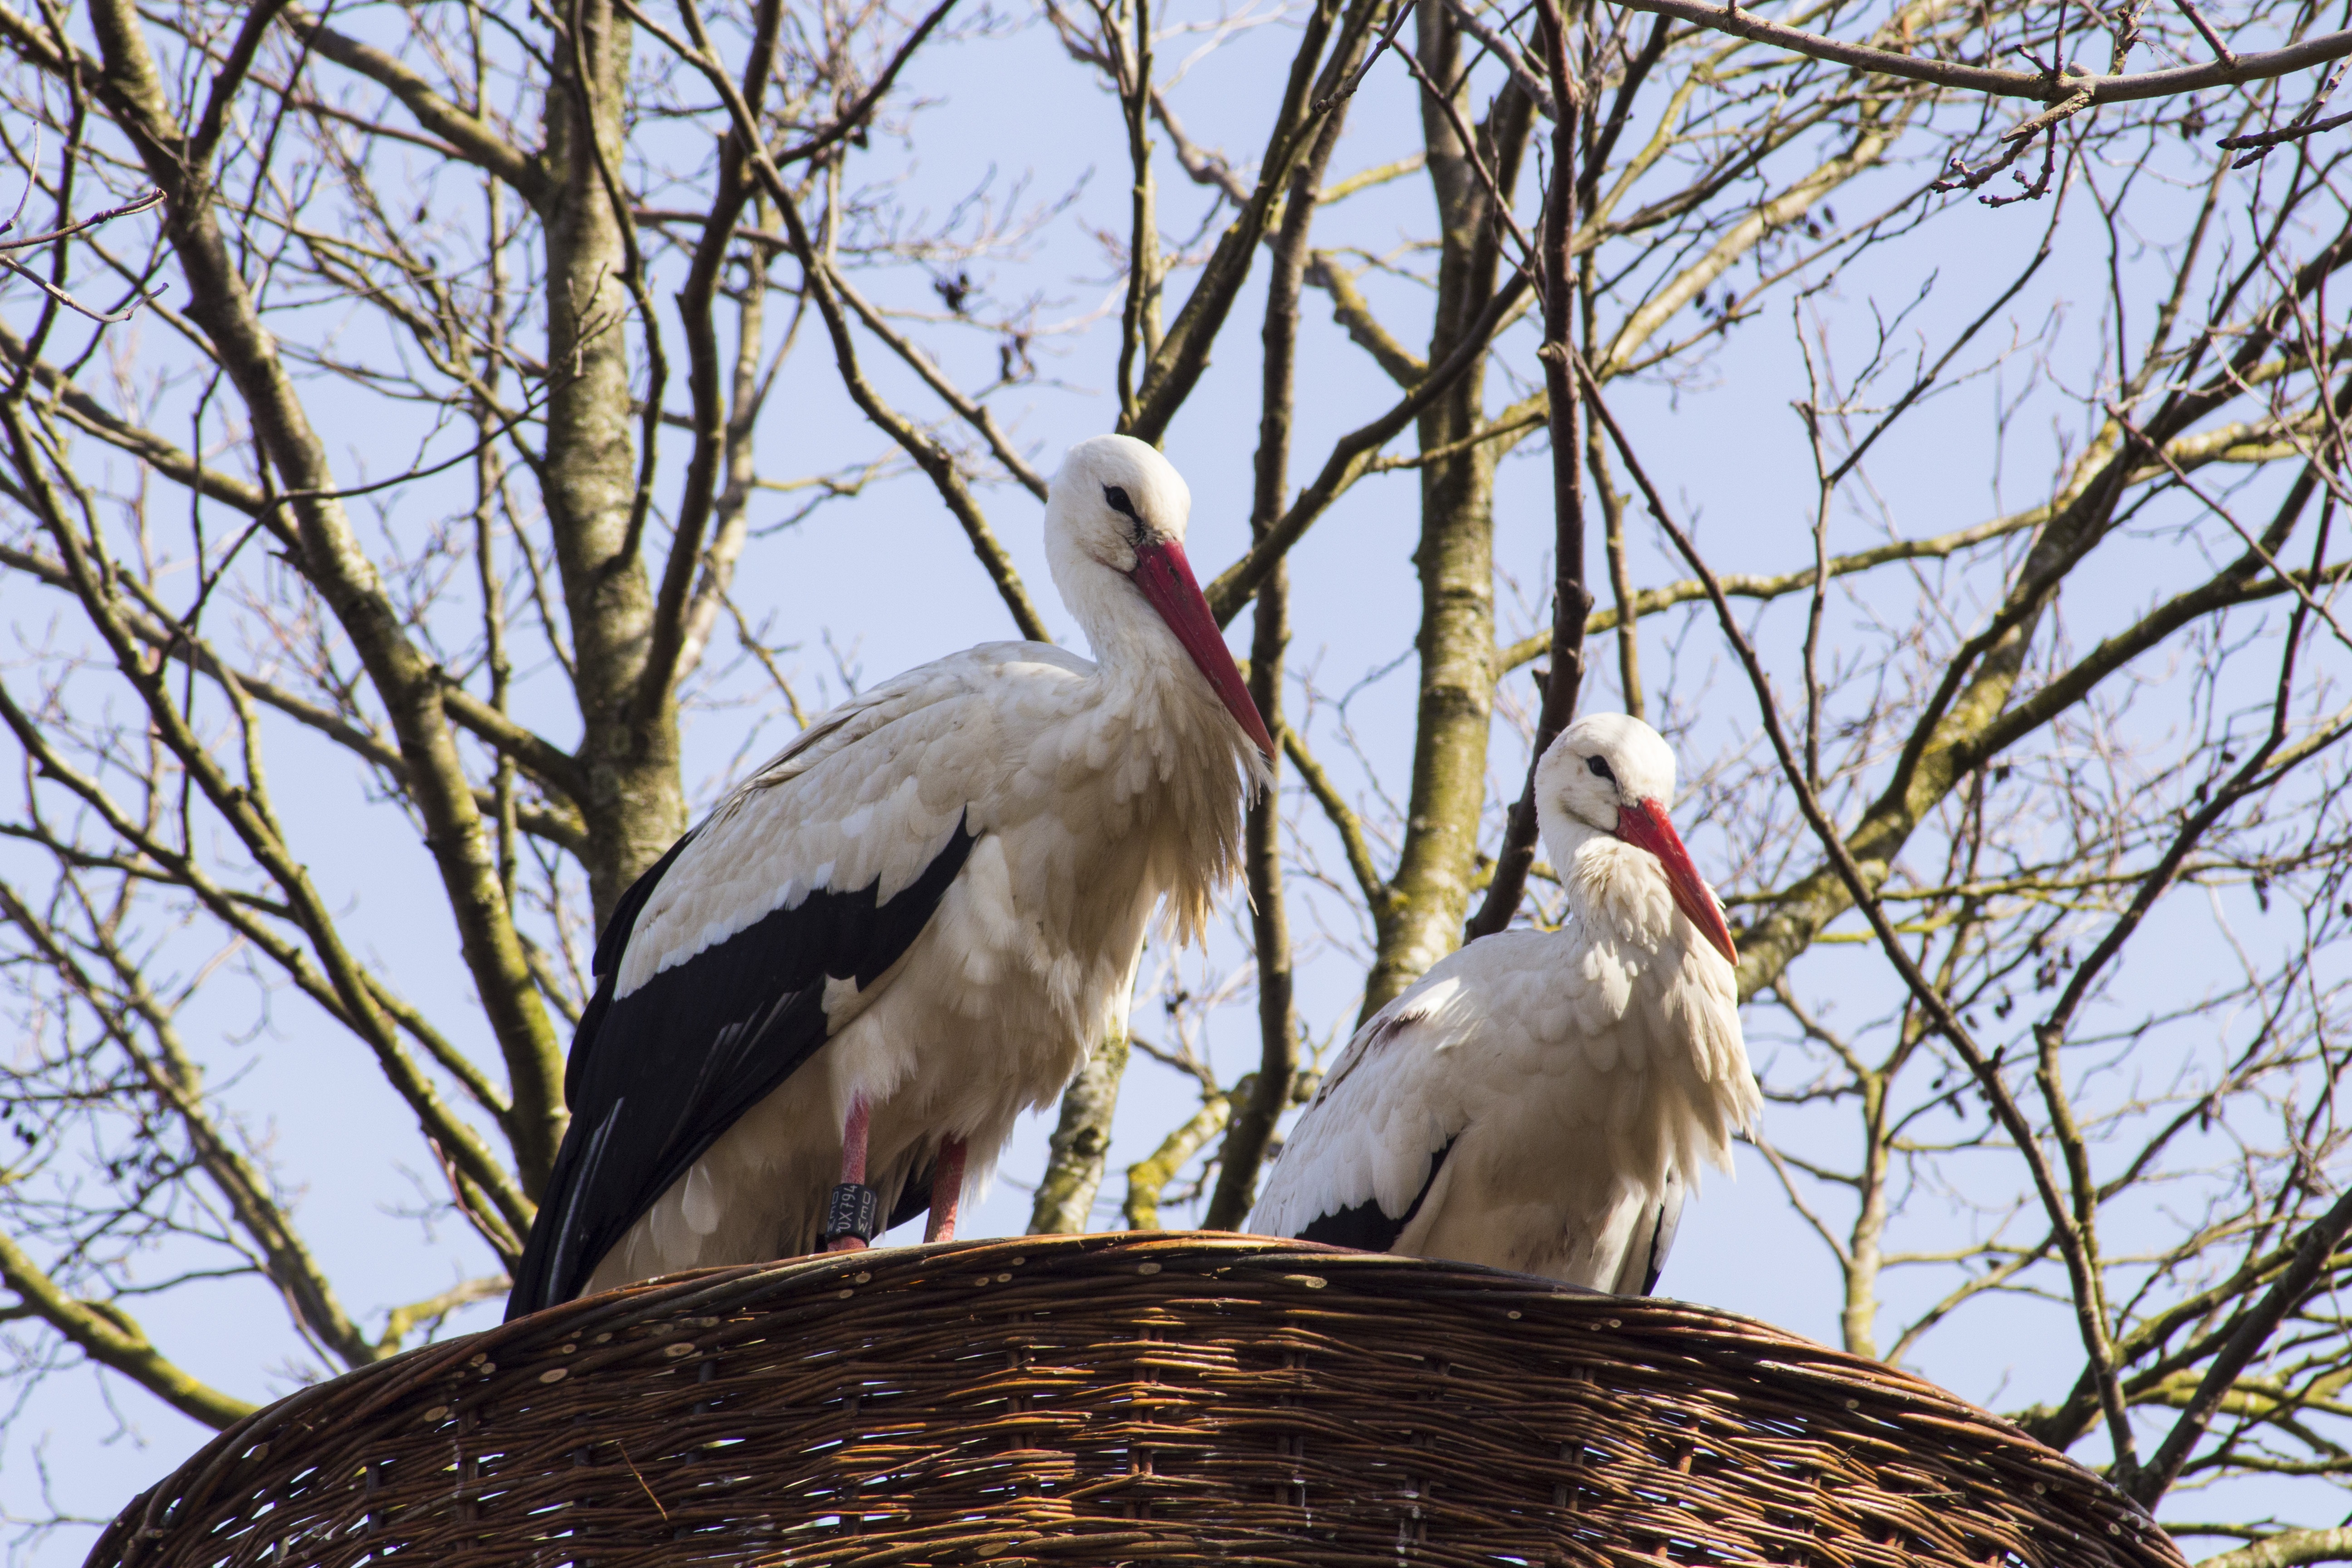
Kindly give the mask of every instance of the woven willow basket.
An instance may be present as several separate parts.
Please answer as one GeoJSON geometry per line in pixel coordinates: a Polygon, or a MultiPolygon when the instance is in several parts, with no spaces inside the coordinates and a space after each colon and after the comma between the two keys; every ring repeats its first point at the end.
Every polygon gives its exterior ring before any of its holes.
{"type": "Polygon", "coordinates": [[[226,1564],[645,1565],[753,1561],[826,1568],[955,1563],[1435,1565],[1685,1563],[2177,1565],[2181,1558],[2147,1517],[2086,1470],[1922,1381],[1737,1318],[1662,1300],[1601,1297],[1498,1271],[1236,1237],[1156,1234],[967,1242],[687,1275],[572,1303],[311,1387],[248,1418],[132,1504],[98,1542],[91,1564],[226,1564]]]}

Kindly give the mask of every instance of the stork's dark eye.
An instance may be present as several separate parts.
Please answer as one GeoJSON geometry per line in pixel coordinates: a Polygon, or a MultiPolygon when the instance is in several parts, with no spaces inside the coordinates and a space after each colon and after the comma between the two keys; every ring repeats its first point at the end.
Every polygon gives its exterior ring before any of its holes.
{"type": "Polygon", "coordinates": [[[1127,491],[1122,487],[1109,486],[1104,489],[1105,501],[1116,511],[1139,521],[1127,491]]]}
{"type": "Polygon", "coordinates": [[[1617,782],[1612,772],[1607,763],[1601,756],[1596,754],[1587,758],[1589,771],[1594,774],[1613,784],[1617,782]]]}

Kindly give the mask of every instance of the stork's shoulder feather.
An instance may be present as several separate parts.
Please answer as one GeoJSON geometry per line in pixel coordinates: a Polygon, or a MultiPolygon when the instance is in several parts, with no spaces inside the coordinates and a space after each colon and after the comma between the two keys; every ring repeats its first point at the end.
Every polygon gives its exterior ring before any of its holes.
{"type": "Polygon", "coordinates": [[[1086,679],[1096,671],[1091,662],[1049,644],[1008,641],[981,645],[916,668],[858,695],[819,716],[758,769],[713,814],[714,820],[770,789],[796,778],[901,718],[926,708],[974,697],[990,697],[1026,684],[1049,690],[1086,679]]]}
{"type": "Polygon", "coordinates": [[[793,909],[813,891],[872,889],[884,904],[923,875],[961,826],[977,836],[997,825],[1007,769],[1000,761],[1033,715],[1065,708],[1094,667],[1048,644],[987,644],[919,668],[824,714],[719,805],[680,853],[677,868],[646,899],[620,963],[617,992],[624,995],[777,910],[793,909]]]}

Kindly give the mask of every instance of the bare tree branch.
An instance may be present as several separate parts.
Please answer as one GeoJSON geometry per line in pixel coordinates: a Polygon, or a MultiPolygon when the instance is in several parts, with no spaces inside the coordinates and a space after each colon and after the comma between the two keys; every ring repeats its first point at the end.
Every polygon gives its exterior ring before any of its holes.
{"type": "Polygon", "coordinates": [[[2081,93],[2094,105],[2180,96],[2214,88],[2263,80],[2352,55],[2352,31],[2320,34],[2281,48],[2210,62],[2132,75],[2103,76],[2074,69],[2054,81],[2047,72],[2025,72],[1912,56],[1843,41],[1777,23],[1742,8],[1709,5],[1701,0],[1623,0],[1624,6],[1771,46],[1792,53],[1874,73],[1996,97],[2054,101],[2081,93]]]}

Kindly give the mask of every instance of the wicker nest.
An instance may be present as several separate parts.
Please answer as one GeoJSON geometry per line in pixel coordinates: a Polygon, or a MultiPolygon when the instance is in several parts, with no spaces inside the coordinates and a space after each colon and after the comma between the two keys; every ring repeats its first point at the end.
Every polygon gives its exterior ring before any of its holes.
{"type": "Polygon", "coordinates": [[[1235,1237],[1146,1234],[957,1243],[686,1275],[569,1304],[357,1372],[289,1397],[232,1428],[127,1509],[94,1548],[90,1564],[352,1564],[385,1557],[441,1565],[623,1566],[752,1560],[827,1568],[948,1563],[1586,1564],[1663,1563],[2179,1565],[2177,1550],[2142,1512],[2082,1468],[1925,1382],[1732,1316],[1662,1300],[1602,1297],[1495,1270],[1235,1237]]]}

